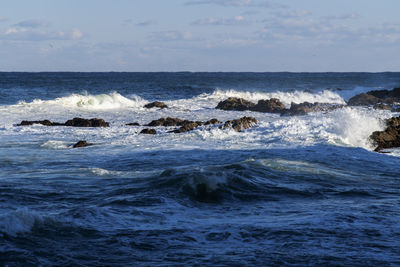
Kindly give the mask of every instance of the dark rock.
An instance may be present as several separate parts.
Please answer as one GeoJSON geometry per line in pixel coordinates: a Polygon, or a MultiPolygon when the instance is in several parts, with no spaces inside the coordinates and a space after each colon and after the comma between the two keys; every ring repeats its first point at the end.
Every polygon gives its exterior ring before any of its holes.
{"type": "Polygon", "coordinates": [[[382,100],[381,99],[374,96],[366,93],[362,93],[362,94],[357,95],[349,99],[348,104],[350,106],[361,106],[366,105],[364,106],[373,105],[382,102],[382,100]]]}
{"type": "Polygon", "coordinates": [[[230,120],[224,123],[224,125],[220,127],[220,128],[224,129],[228,127],[230,127],[239,132],[252,127],[259,122],[253,117],[242,117],[242,118],[234,120],[230,120]]]}
{"type": "Polygon", "coordinates": [[[103,119],[91,118],[93,119],[74,118],[71,120],[67,120],[69,121],[65,122],[65,126],[80,127],[109,127],[109,123],[104,121],[103,119]]]}
{"type": "Polygon", "coordinates": [[[326,103],[320,103],[316,102],[316,103],[305,102],[297,104],[292,102],[291,105],[290,109],[285,109],[285,110],[281,112],[281,116],[287,116],[285,115],[294,116],[305,115],[311,112],[320,112],[331,111],[343,107],[343,105],[326,103]]]}
{"type": "Polygon", "coordinates": [[[146,108],[150,108],[149,109],[154,107],[161,108],[161,109],[168,108],[168,107],[165,103],[157,101],[150,103],[145,105],[144,107],[146,108]]]}
{"type": "Polygon", "coordinates": [[[183,125],[183,126],[176,130],[172,131],[174,133],[181,133],[190,131],[204,124],[202,123],[204,122],[189,122],[183,125]]]}
{"type": "Polygon", "coordinates": [[[388,148],[400,147],[400,116],[398,117],[393,117],[387,120],[386,119],[387,124],[387,128],[383,131],[374,131],[370,137],[375,145],[376,145],[375,151],[379,152],[380,150],[388,148]]]}
{"type": "Polygon", "coordinates": [[[393,105],[386,104],[382,103],[377,103],[379,104],[375,104],[373,108],[379,110],[388,110],[393,112],[395,111],[395,107],[394,109],[393,105]]]}
{"type": "Polygon", "coordinates": [[[218,120],[219,119],[214,118],[210,120],[205,122],[204,125],[213,125],[223,123],[218,120]]]}
{"type": "Polygon", "coordinates": [[[20,124],[17,124],[17,126],[27,126],[35,124],[41,124],[45,126],[65,126],[65,124],[56,122],[52,122],[48,120],[36,121],[27,121],[23,120],[20,124]]]}
{"type": "Polygon", "coordinates": [[[80,140],[82,141],[78,141],[75,145],[74,143],[73,148],[85,147],[88,146],[93,145],[88,143],[84,140],[80,140]]]}
{"type": "Polygon", "coordinates": [[[156,134],[156,130],[154,129],[144,128],[146,129],[144,129],[139,133],[142,134],[150,134],[154,135],[156,134]]]}
{"type": "Polygon", "coordinates": [[[365,106],[379,104],[377,103],[390,104],[399,103],[400,101],[400,88],[395,88],[392,90],[376,90],[370,91],[366,93],[359,94],[349,99],[348,104],[348,105],[355,106],[365,106]]]}
{"type": "Polygon", "coordinates": [[[166,117],[168,118],[161,118],[157,120],[154,120],[145,126],[152,126],[150,127],[159,126],[167,126],[165,127],[172,126],[182,126],[184,122],[183,120],[176,118],[166,117]]]}
{"type": "Polygon", "coordinates": [[[136,122],[132,123],[127,123],[126,126],[140,126],[140,124],[136,122]]]}
{"type": "Polygon", "coordinates": [[[279,99],[275,98],[272,98],[268,100],[259,100],[257,104],[253,107],[250,108],[251,111],[263,112],[274,113],[279,113],[284,110],[285,110],[285,106],[279,99]]]}
{"type": "Polygon", "coordinates": [[[255,104],[242,98],[230,97],[229,98],[223,101],[219,102],[216,108],[216,109],[229,110],[241,111],[248,110],[255,106],[255,104]]]}

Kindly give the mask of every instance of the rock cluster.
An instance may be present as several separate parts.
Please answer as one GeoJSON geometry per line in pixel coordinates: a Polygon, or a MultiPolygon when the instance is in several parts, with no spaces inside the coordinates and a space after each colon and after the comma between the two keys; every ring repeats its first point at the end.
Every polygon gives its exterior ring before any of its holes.
{"type": "Polygon", "coordinates": [[[387,120],[387,128],[383,131],[374,131],[370,137],[375,145],[376,145],[375,151],[379,152],[383,149],[389,148],[400,147],[400,116],[398,117],[393,117],[387,120]]]}
{"type": "Polygon", "coordinates": [[[76,118],[71,119],[73,120],[69,120],[64,123],[52,122],[48,120],[36,121],[23,121],[19,124],[16,125],[19,126],[26,126],[36,124],[41,124],[47,126],[61,126],[82,127],[109,127],[109,123],[104,121],[103,119],[94,118],[90,119],[76,118]]]}
{"type": "Polygon", "coordinates": [[[276,98],[272,98],[268,100],[259,100],[257,104],[244,99],[242,98],[230,97],[225,100],[218,103],[216,109],[228,110],[243,111],[247,110],[252,111],[262,112],[275,113],[279,113],[286,108],[280,100],[276,98]]]}
{"type": "Polygon", "coordinates": [[[168,107],[165,103],[158,101],[156,101],[145,105],[144,107],[149,109],[151,108],[155,108],[153,107],[164,109],[164,108],[168,108],[168,107]]]}
{"type": "Polygon", "coordinates": [[[400,88],[395,88],[392,90],[376,90],[370,91],[366,93],[359,94],[349,99],[348,104],[348,105],[353,106],[366,106],[373,105],[381,103],[383,104],[392,105],[396,103],[400,103],[400,88]]]}
{"type": "Polygon", "coordinates": [[[253,117],[242,117],[242,118],[234,120],[230,120],[224,123],[224,125],[220,127],[223,129],[230,127],[234,129],[235,131],[240,132],[244,130],[252,127],[258,123],[258,121],[253,117]]]}

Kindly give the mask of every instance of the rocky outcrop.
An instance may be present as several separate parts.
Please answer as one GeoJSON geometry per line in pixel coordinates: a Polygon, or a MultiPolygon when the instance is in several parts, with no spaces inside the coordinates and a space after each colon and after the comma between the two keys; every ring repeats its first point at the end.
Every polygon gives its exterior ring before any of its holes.
{"type": "Polygon", "coordinates": [[[219,102],[216,108],[217,109],[227,110],[242,111],[248,110],[251,111],[270,113],[279,113],[285,109],[285,105],[277,98],[272,98],[268,100],[259,100],[257,104],[244,99],[242,98],[230,97],[223,101],[219,102]]]}
{"type": "Polygon", "coordinates": [[[103,119],[94,118],[90,119],[76,118],[71,119],[73,120],[67,120],[69,121],[65,122],[65,126],[80,127],[109,127],[109,123],[104,121],[103,119]]]}
{"type": "Polygon", "coordinates": [[[311,112],[331,111],[335,109],[341,108],[344,106],[343,105],[324,103],[320,103],[316,102],[316,103],[305,102],[297,104],[292,102],[291,105],[290,109],[285,109],[285,110],[281,112],[281,116],[294,116],[305,115],[311,112]]]}
{"type": "Polygon", "coordinates": [[[378,103],[373,106],[374,109],[379,110],[387,110],[393,112],[399,112],[400,110],[400,108],[396,107],[393,105],[381,103],[378,103]]]}
{"type": "Polygon", "coordinates": [[[168,107],[165,103],[158,101],[156,101],[145,105],[144,108],[148,108],[148,109],[156,107],[157,108],[162,108],[160,109],[168,108],[168,107]]]}
{"type": "Polygon", "coordinates": [[[400,147],[400,116],[398,117],[393,117],[387,120],[387,128],[383,131],[379,131],[373,132],[371,136],[370,137],[375,145],[376,145],[375,151],[379,152],[383,149],[391,148],[400,147]]]}
{"type": "Polygon", "coordinates": [[[219,124],[223,123],[218,120],[219,119],[214,118],[210,120],[205,122],[204,125],[211,125],[219,124]]]}
{"type": "Polygon", "coordinates": [[[78,141],[75,145],[74,143],[73,148],[87,147],[88,146],[93,145],[88,143],[84,140],[80,140],[82,141],[78,141]]]}
{"type": "Polygon", "coordinates": [[[239,132],[252,127],[258,123],[258,121],[253,117],[243,117],[239,119],[226,121],[220,128],[223,129],[230,127],[234,129],[235,131],[239,132]]]}
{"type": "Polygon", "coordinates": [[[150,123],[145,126],[149,126],[154,127],[159,126],[163,126],[167,127],[172,126],[182,126],[184,122],[185,121],[178,118],[166,117],[168,118],[159,118],[161,119],[151,121],[150,123]]]}
{"type": "Polygon", "coordinates": [[[255,104],[242,98],[230,97],[229,98],[223,101],[219,102],[216,108],[216,109],[227,110],[242,111],[249,110],[255,106],[255,104]]]}
{"type": "Polygon", "coordinates": [[[400,88],[395,88],[392,90],[376,90],[370,91],[366,93],[359,94],[349,99],[348,104],[348,105],[353,106],[365,106],[374,105],[379,103],[388,104],[392,104],[399,103],[400,101],[400,88]]]}
{"type": "Polygon", "coordinates": [[[149,134],[154,135],[156,134],[156,130],[154,129],[147,128],[143,129],[140,133],[141,134],[149,134]]]}
{"type": "Polygon", "coordinates": [[[190,122],[186,123],[178,129],[172,131],[170,132],[176,133],[180,133],[187,132],[193,130],[198,127],[203,125],[203,122],[190,122]]]}
{"type": "Polygon", "coordinates": [[[268,113],[279,113],[285,110],[285,106],[279,99],[275,98],[272,98],[268,100],[259,100],[257,104],[249,110],[253,111],[268,113]]]}
{"type": "Polygon", "coordinates": [[[90,119],[76,118],[71,119],[73,120],[69,120],[64,123],[52,122],[48,120],[38,121],[23,121],[19,124],[16,125],[19,126],[24,126],[36,124],[41,124],[47,126],[61,126],[82,127],[109,127],[109,123],[104,121],[103,119],[94,118],[90,119]]]}

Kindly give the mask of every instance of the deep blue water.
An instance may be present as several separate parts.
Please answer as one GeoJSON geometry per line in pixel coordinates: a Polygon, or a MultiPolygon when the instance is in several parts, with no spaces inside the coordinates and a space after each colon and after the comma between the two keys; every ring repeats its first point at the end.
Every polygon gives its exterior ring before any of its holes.
{"type": "Polygon", "coordinates": [[[364,108],[349,108],[297,117],[281,117],[275,114],[215,110],[216,102],[230,96],[247,97],[254,101],[259,98],[280,97],[284,103],[307,101],[342,103],[351,95],[373,89],[390,89],[400,85],[400,73],[181,73],[0,73],[0,266],[135,266],[180,266],[197,265],[232,266],[400,266],[400,151],[392,150],[385,154],[375,153],[368,137],[374,130],[382,129],[384,119],[398,114],[364,108]],[[167,133],[170,129],[158,128],[155,137],[138,134],[142,127],[125,127],[126,122],[138,121],[142,124],[161,117],[173,116],[181,118],[205,120],[215,117],[223,121],[247,115],[255,116],[259,122],[256,127],[240,133],[216,128],[203,128],[182,134],[167,133]],[[111,123],[109,128],[82,128],[34,126],[20,127],[15,125],[25,119],[49,119],[62,122],[77,116],[104,118],[111,123]],[[142,104],[155,100],[165,101],[171,108],[164,110],[146,110],[142,104]],[[74,150],[71,145],[82,138],[96,145],[74,150]]]}

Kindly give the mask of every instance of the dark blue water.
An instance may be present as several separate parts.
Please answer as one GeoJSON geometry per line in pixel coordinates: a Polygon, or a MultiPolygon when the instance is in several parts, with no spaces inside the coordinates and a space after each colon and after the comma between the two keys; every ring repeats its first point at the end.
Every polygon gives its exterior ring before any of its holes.
{"type": "Polygon", "coordinates": [[[400,73],[82,73],[0,73],[0,242],[0,265],[9,266],[171,266],[206,265],[221,266],[400,266],[400,153],[395,150],[388,154],[379,154],[362,145],[368,136],[368,127],[391,114],[360,108],[349,108],[325,114],[315,114],[297,118],[281,118],[276,115],[214,110],[216,91],[234,90],[237,94],[287,92],[307,97],[311,94],[319,95],[327,87],[335,94],[358,92],[362,88],[391,88],[400,85],[400,73]],[[145,121],[171,115],[187,118],[235,118],[250,114],[259,120],[258,126],[242,133],[204,129],[179,135],[171,134],[162,128],[156,136],[143,136],[121,123],[132,120],[145,121]],[[110,109],[101,102],[85,106],[63,106],[72,94],[96,96],[115,91],[126,97],[135,95],[149,101],[163,100],[173,107],[169,110],[146,110],[133,104],[110,109]],[[107,129],[87,129],[60,127],[31,126],[23,128],[14,125],[25,118],[52,116],[59,122],[77,115],[105,117],[112,126],[107,129]],[[96,145],[80,149],[72,149],[71,145],[81,137],[91,141],[96,145]],[[30,103],[35,99],[44,100],[35,104],[30,103]],[[358,129],[364,125],[367,133],[358,129]],[[51,102],[59,97],[65,100],[51,102]],[[20,100],[28,103],[16,105],[20,100]]]}

